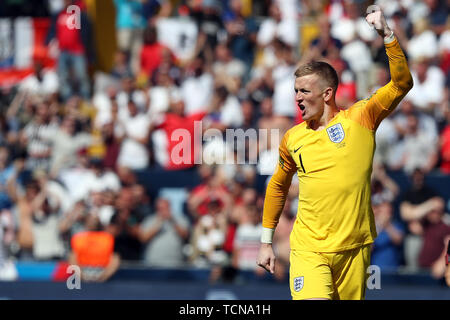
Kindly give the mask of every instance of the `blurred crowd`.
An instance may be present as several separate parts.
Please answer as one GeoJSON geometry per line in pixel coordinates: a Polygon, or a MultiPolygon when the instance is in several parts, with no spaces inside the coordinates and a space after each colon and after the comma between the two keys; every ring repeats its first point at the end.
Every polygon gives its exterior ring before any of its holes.
{"type": "MultiPolygon", "coordinates": [[[[38,60],[34,64],[34,72],[17,85],[2,88],[0,99],[0,278],[8,278],[12,260],[67,261],[84,266],[83,278],[100,281],[108,279],[124,260],[165,268],[182,267],[209,268],[211,281],[233,280],[242,269],[263,277],[264,270],[256,267],[265,189],[255,186],[262,176],[265,184],[277,161],[279,140],[289,128],[302,121],[294,102],[294,71],[299,64],[315,60],[326,60],[337,70],[340,80],[336,98],[338,105],[344,109],[367,97],[389,81],[389,68],[383,41],[364,21],[366,8],[374,1],[352,0],[222,0],[114,0],[117,49],[114,54],[114,68],[108,72],[93,72],[91,67],[97,58],[92,45],[92,22],[83,1],[50,0],[54,17],[46,43],[58,51],[56,68],[45,68],[38,60]],[[203,132],[211,128],[225,134],[227,129],[277,129],[280,135],[264,146],[252,140],[242,146],[248,152],[251,145],[258,145],[255,165],[248,158],[241,164],[223,164],[224,155],[236,157],[239,151],[220,140],[208,140],[203,145],[202,164],[181,163],[172,158],[180,140],[171,139],[179,128],[194,134],[195,124],[201,121],[203,132]],[[175,197],[170,192],[150,193],[149,188],[139,177],[143,171],[160,172],[186,172],[196,176],[201,183],[175,197]],[[68,28],[66,7],[74,3],[81,8],[81,28],[68,28]]],[[[449,201],[425,182],[429,174],[450,177],[450,110],[449,103],[450,37],[449,0],[381,0],[374,3],[381,6],[407,56],[415,85],[392,115],[382,122],[377,132],[372,191],[372,199],[378,234],[372,253],[372,263],[386,269],[404,266],[416,270],[427,268],[437,278],[443,278],[445,265],[443,259],[450,234],[449,201]],[[409,189],[403,191],[390,176],[391,172],[404,173],[410,181],[409,189]]],[[[289,234],[297,213],[298,184],[295,177],[274,238],[274,246],[277,256],[276,279],[285,280],[289,263],[289,234]]]]}

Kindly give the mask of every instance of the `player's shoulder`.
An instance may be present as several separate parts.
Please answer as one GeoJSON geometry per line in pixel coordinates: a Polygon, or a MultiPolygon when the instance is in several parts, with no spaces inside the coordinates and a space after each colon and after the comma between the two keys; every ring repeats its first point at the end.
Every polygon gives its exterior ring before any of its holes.
{"type": "Polygon", "coordinates": [[[367,104],[371,97],[371,96],[369,97],[364,99],[358,100],[358,101],[354,103],[349,107],[344,110],[344,114],[349,114],[351,113],[359,110],[367,104]]]}
{"type": "Polygon", "coordinates": [[[285,134],[285,137],[287,141],[290,137],[293,137],[303,133],[306,131],[307,125],[306,121],[304,121],[290,128],[285,134]]]}
{"type": "Polygon", "coordinates": [[[363,114],[365,110],[365,107],[369,101],[371,97],[372,96],[369,97],[358,101],[353,104],[349,107],[345,109],[341,110],[341,113],[344,118],[351,119],[355,120],[360,118],[363,114]]]}

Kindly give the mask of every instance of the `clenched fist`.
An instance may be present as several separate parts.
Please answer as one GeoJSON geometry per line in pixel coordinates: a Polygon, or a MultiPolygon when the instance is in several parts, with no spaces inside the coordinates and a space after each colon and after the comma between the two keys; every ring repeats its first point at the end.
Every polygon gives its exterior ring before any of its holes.
{"type": "Polygon", "coordinates": [[[374,27],[380,36],[385,37],[390,36],[392,32],[390,28],[388,26],[385,18],[383,13],[379,7],[375,5],[371,6],[369,6],[367,10],[368,15],[366,16],[366,20],[368,24],[374,27]]]}

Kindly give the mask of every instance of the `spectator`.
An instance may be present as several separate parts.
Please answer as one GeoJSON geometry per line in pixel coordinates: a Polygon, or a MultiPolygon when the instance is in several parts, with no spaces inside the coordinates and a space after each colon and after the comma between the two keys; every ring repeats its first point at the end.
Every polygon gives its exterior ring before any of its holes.
{"type": "Polygon", "coordinates": [[[299,34],[298,29],[297,22],[293,19],[286,19],[286,17],[283,17],[282,12],[277,1],[271,1],[269,9],[269,17],[262,21],[257,34],[257,42],[260,47],[265,47],[275,40],[278,39],[291,46],[291,47],[295,47],[298,43],[299,34]]]}
{"type": "Polygon", "coordinates": [[[122,130],[122,135],[121,139],[123,139],[117,161],[117,165],[123,167],[127,167],[134,170],[144,169],[149,166],[150,156],[148,148],[150,128],[150,122],[145,113],[140,112],[134,101],[130,100],[128,103],[128,117],[119,122],[119,126],[117,129],[122,130]]]}
{"type": "Polygon", "coordinates": [[[50,162],[50,175],[53,177],[57,177],[62,169],[71,167],[75,165],[76,158],[75,155],[81,150],[89,146],[92,142],[92,138],[90,134],[83,132],[77,132],[77,121],[70,114],[64,117],[60,126],[55,133],[55,135],[50,137],[52,145],[52,150],[50,162]]]}
{"type": "Polygon", "coordinates": [[[235,95],[238,94],[240,89],[242,85],[242,79],[246,71],[245,66],[241,60],[234,58],[229,47],[224,43],[219,43],[215,48],[215,59],[212,64],[212,68],[215,81],[217,86],[222,86],[226,87],[229,92],[235,95]]]}
{"type": "Polygon", "coordinates": [[[85,99],[90,99],[90,83],[88,75],[88,64],[94,62],[94,58],[91,22],[88,17],[86,11],[83,1],[65,0],[65,5],[53,23],[47,39],[47,43],[55,37],[59,48],[58,65],[58,77],[61,84],[60,94],[64,102],[75,93],[75,87],[70,77],[72,72],[80,89],[79,94],[85,99]],[[75,3],[81,10],[80,15],[80,27],[78,28],[73,26],[73,19],[67,8],[75,3]]]}
{"type": "Polygon", "coordinates": [[[429,24],[426,18],[422,18],[413,23],[413,35],[410,39],[408,43],[407,50],[408,55],[412,60],[416,60],[422,58],[433,59],[437,55],[438,51],[438,47],[437,36],[433,31],[429,29],[429,24]]]}
{"type": "Polygon", "coordinates": [[[91,157],[81,151],[78,156],[77,166],[63,170],[58,177],[65,186],[73,201],[86,200],[92,190],[102,191],[108,189],[119,191],[120,187],[120,180],[116,173],[103,167],[103,158],[91,157]]]}
{"type": "Polygon", "coordinates": [[[179,84],[181,80],[181,69],[171,62],[169,57],[164,56],[161,65],[155,70],[152,81],[151,79],[152,85],[148,90],[148,94],[150,99],[150,105],[147,113],[149,117],[154,118],[165,112],[169,111],[171,97],[180,94],[179,84]]]}
{"type": "Polygon", "coordinates": [[[196,52],[198,53],[202,52],[205,56],[207,63],[209,64],[213,63],[214,57],[214,52],[220,41],[226,37],[224,25],[220,15],[222,11],[221,1],[215,0],[203,0],[201,3],[201,8],[192,10],[191,16],[194,18],[199,32],[198,33],[196,47],[196,52]]]}
{"type": "Polygon", "coordinates": [[[115,204],[115,212],[111,219],[110,224],[104,229],[113,235],[115,240],[115,250],[123,260],[138,261],[142,258],[142,245],[140,239],[140,227],[144,218],[135,210],[136,205],[133,201],[133,194],[131,188],[127,187],[121,189],[115,204]]]}
{"type": "Polygon", "coordinates": [[[130,60],[128,51],[117,50],[114,56],[114,66],[111,72],[110,73],[112,77],[117,79],[119,80],[124,77],[128,75],[133,73],[129,64],[129,60],[130,60]]]}
{"type": "Polygon", "coordinates": [[[117,97],[119,90],[119,86],[116,84],[108,84],[104,90],[98,90],[94,95],[92,99],[92,103],[95,109],[95,118],[92,124],[94,129],[101,128],[104,124],[117,121],[118,115],[118,106],[117,97]]]}
{"type": "Polygon", "coordinates": [[[440,137],[440,155],[441,161],[440,168],[441,172],[442,172],[446,174],[450,174],[450,111],[447,111],[446,116],[447,120],[446,125],[442,131],[440,137]]]}
{"type": "Polygon", "coordinates": [[[236,128],[241,126],[243,121],[243,116],[242,111],[239,100],[236,96],[229,92],[225,86],[218,86],[215,90],[214,94],[209,110],[209,114],[205,117],[204,121],[207,128],[214,128],[218,129],[223,132],[225,132],[226,128],[236,128]]]}
{"type": "Polygon", "coordinates": [[[18,277],[18,273],[16,269],[13,261],[10,255],[10,250],[15,240],[15,226],[13,214],[10,210],[1,209],[0,214],[0,281],[5,281],[16,280],[18,277]]]}
{"type": "Polygon", "coordinates": [[[163,60],[163,55],[168,55],[172,61],[176,59],[171,52],[169,48],[159,42],[157,38],[157,32],[156,27],[150,26],[145,29],[144,34],[144,44],[141,50],[140,55],[140,72],[148,79],[152,78],[153,73],[159,66],[163,60]]]}
{"type": "Polygon", "coordinates": [[[445,211],[445,203],[441,197],[435,200],[435,206],[430,210],[420,222],[420,227],[418,227],[418,233],[422,236],[423,244],[419,256],[419,266],[430,269],[432,276],[439,279],[443,278],[445,270],[444,260],[446,253],[446,245],[450,239],[450,225],[448,221],[449,216],[445,211]]]}
{"type": "Polygon", "coordinates": [[[185,112],[187,116],[201,112],[206,112],[213,96],[214,82],[213,76],[205,65],[205,59],[201,56],[197,56],[192,61],[185,69],[185,77],[181,85],[181,96],[186,105],[185,112]],[[191,94],[196,91],[195,95],[191,94]]]}
{"type": "Polygon", "coordinates": [[[236,269],[244,271],[251,271],[255,272],[259,271],[255,262],[257,258],[259,250],[261,234],[261,214],[254,205],[252,206],[247,206],[246,210],[243,211],[236,232],[234,242],[232,260],[232,264],[236,269]]]}
{"type": "Polygon", "coordinates": [[[144,244],[144,255],[143,260],[147,265],[168,268],[174,268],[181,267],[185,264],[183,250],[185,242],[188,238],[189,234],[189,221],[182,215],[172,215],[169,201],[162,198],[156,199],[156,212],[144,219],[140,227],[139,236],[140,241],[144,244]]]}
{"type": "MultiPolygon", "coordinates": [[[[326,15],[322,15],[318,17],[317,21],[319,32],[316,38],[311,41],[310,46],[310,50],[316,50],[318,54],[325,57],[328,56],[331,50],[335,51],[336,48],[338,52],[342,47],[342,42],[338,39],[333,36],[330,31],[331,25],[327,16],[326,15]]],[[[309,54],[306,51],[305,54],[309,54]]]]}
{"type": "Polygon", "coordinates": [[[428,113],[433,116],[435,113],[436,106],[440,104],[443,100],[445,80],[444,74],[437,66],[431,65],[429,59],[422,57],[413,60],[412,66],[413,66],[411,73],[414,81],[414,86],[406,96],[407,99],[414,101],[414,105],[420,110],[428,113]]]}
{"type": "MultiPolygon", "coordinates": [[[[271,97],[267,97],[262,100],[259,110],[260,114],[257,125],[257,129],[263,129],[267,130],[267,133],[270,134],[272,129],[277,129],[281,130],[280,135],[281,137],[288,129],[292,125],[292,121],[288,117],[279,115],[275,115],[273,111],[273,101],[271,97]]],[[[267,140],[271,141],[270,135],[267,140]]]]}
{"type": "Polygon", "coordinates": [[[60,232],[64,240],[67,248],[70,249],[70,241],[75,234],[79,232],[86,231],[85,226],[86,221],[90,213],[89,212],[87,203],[81,200],[73,204],[73,205],[69,210],[65,212],[60,222],[59,227],[60,232]]]}
{"type": "Polygon", "coordinates": [[[446,6],[445,0],[425,0],[426,3],[430,11],[429,16],[430,29],[438,36],[442,34],[446,29],[446,25],[448,17],[448,2],[446,6]]]}
{"type": "MultiPolygon", "coordinates": [[[[353,2],[344,2],[344,16],[338,20],[332,22],[331,35],[341,41],[343,45],[340,51],[341,58],[347,62],[352,73],[355,74],[355,78],[357,85],[357,96],[358,98],[367,96],[369,84],[367,77],[367,73],[370,69],[373,62],[370,50],[367,44],[358,37],[358,32],[362,29],[358,24],[360,17],[359,11],[357,9],[357,4],[353,2]]],[[[372,29],[371,33],[373,36],[374,32],[372,29]]]]}
{"type": "Polygon", "coordinates": [[[412,173],[414,169],[419,168],[426,173],[430,172],[436,165],[438,160],[437,145],[437,139],[430,138],[430,134],[419,127],[419,120],[415,114],[408,115],[406,120],[405,137],[397,146],[397,162],[392,165],[392,169],[402,169],[408,174],[412,173]]]}
{"type": "Polygon", "coordinates": [[[9,209],[13,204],[8,194],[7,183],[14,171],[14,165],[10,163],[10,153],[8,148],[4,146],[0,146],[0,211],[5,209],[9,209]]]}
{"type": "Polygon", "coordinates": [[[437,126],[436,121],[433,117],[429,115],[417,108],[412,100],[408,99],[404,99],[402,102],[398,111],[392,118],[394,122],[396,129],[401,136],[405,136],[407,128],[407,123],[408,115],[415,115],[418,120],[418,126],[421,132],[427,135],[431,141],[436,141],[438,138],[438,130],[437,126]]]}
{"type": "Polygon", "coordinates": [[[114,0],[116,12],[117,43],[120,50],[128,53],[130,58],[129,64],[133,73],[137,73],[139,69],[139,53],[142,47],[143,31],[147,24],[143,14],[143,2],[136,0],[114,0]]]}
{"type": "Polygon", "coordinates": [[[292,48],[280,41],[276,41],[275,53],[278,59],[277,64],[272,71],[272,76],[274,85],[273,102],[273,112],[275,115],[293,118],[296,116],[295,99],[295,94],[292,90],[295,80],[294,74],[296,67],[296,65],[292,48]]]}
{"type": "Polygon", "coordinates": [[[28,92],[34,95],[51,95],[58,94],[59,88],[59,81],[57,73],[52,70],[53,69],[46,68],[39,62],[35,62],[33,66],[33,73],[22,80],[20,85],[19,90],[28,92]]]}
{"type": "Polygon", "coordinates": [[[159,166],[167,170],[179,170],[192,168],[197,160],[200,151],[195,141],[198,141],[199,136],[202,132],[198,130],[202,120],[206,113],[200,112],[187,115],[185,111],[185,104],[183,98],[175,94],[173,94],[169,111],[155,120],[151,129],[154,130],[153,139],[154,151],[155,159],[159,166]]]}
{"type": "Polygon", "coordinates": [[[26,186],[25,195],[20,197],[18,201],[19,217],[19,244],[25,254],[21,257],[27,257],[26,250],[30,250],[32,258],[38,260],[59,260],[65,255],[63,242],[59,230],[60,214],[60,204],[57,198],[51,195],[46,189],[46,185],[35,180],[31,180],[26,186]]]}
{"type": "MultiPolygon", "coordinates": [[[[191,253],[189,259],[192,264],[197,267],[220,269],[228,264],[228,257],[223,247],[225,240],[227,224],[226,212],[221,205],[219,200],[214,198],[207,203],[207,212],[198,219],[194,227],[190,243],[191,253]]],[[[215,269],[211,274],[215,276],[218,272],[215,269]]]]}
{"type": "Polygon", "coordinates": [[[117,168],[117,162],[120,150],[121,144],[121,140],[116,137],[114,129],[114,123],[110,122],[103,125],[101,130],[101,134],[103,145],[105,149],[103,159],[103,166],[108,170],[115,171],[117,168]]]}
{"type": "MultiPolygon", "coordinates": [[[[135,212],[136,210],[138,216],[145,217],[143,218],[150,216],[152,212],[150,204],[150,197],[147,192],[146,188],[142,185],[136,182],[130,186],[133,196],[133,202],[135,205],[135,212]]],[[[114,197],[114,195],[110,193],[106,196],[110,196],[114,197]]]]}
{"type": "Polygon", "coordinates": [[[222,180],[218,174],[215,168],[207,165],[202,165],[200,168],[200,174],[202,178],[202,183],[193,189],[190,194],[187,203],[189,212],[194,220],[198,219],[202,216],[207,214],[210,203],[214,201],[217,206],[226,213],[230,211],[232,204],[232,200],[228,191],[222,180]]]}
{"type": "Polygon", "coordinates": [[[225,13],[224,21],[226,30],[228,34],[228,38],[227,40],[233,53],[233,56],[245,63],[248,71],[253,64],[255,47],[257,35],[257,26],[252,17],[244,17],[242,13],[243,7],[242,0],[231,0],[229,5],[230,9],[229,11],[225,13]]]}
{"type": "Polygon", "coordinates": [[[121,79],[121,85],[120,89],[115,97],[116,102],[117,100],[118,111],[117,118],[118,122],[126,122],[130,115],[128,105],[131,100],[135,104],[139,111],[139,112],[146,113],[148,108],[149,103],[148,98],[145,91],[137,85],[136,80],[132,74],[128,74],[121,79]]]}
{"type": "Polygon", "coordinates": [[[22,146],[26,146],[28,155],[26,167],[33,170],[38,169],[49,170],[52,150],[52,138],[56,135],[58,128],[57,123],[51,121],[51,114],[50,114],[48,101],[42,101],[37,104],[34,109],[33,118],[25,127],[21,133],[20,141],[22,146]]]}
{"type": "Polygon", "coordinates": [[[403,226],[399,223],[393,220],[393,207],[391,202],[387,199],[380,199],[372,202],[373,209],[378,236],[373,244],[371,256],[371,264],[379,266],[380,268],[384,268],[394,270],[402,264],[402,258],[401,246],[403,242],[404,235],[403,226]]]}
{"type": "Polygon", "coordinates": [[[374,162],[372,177],[371,189],[372,195],[371,199],[373,203],[393,202],[399,194],[400,190],[396,182],[388,176],[384,167],[384,166],[374,162]]]}
{"type": "Polygon", "coordinates": [[[261,74],[256,74],[253,78],[249,80],[245,87],[245,91],[246,90],[250,99],[254,101],[255,104],[260,104],[266,98],[271,98],[273,94],[274,82],[272,76],[272,68],[264,68],[261,74]]]}
{"type": "Polygon", "coordinates": [[[115,244],[113,236],[100,228],[99,220],[93,215],[87,215],[84,225],[85,231],[76,232],[71,239],[71,245],[72,249],[69,255],[68,262],[72,265],[78,265],[81,269],[81,280],[87,282],[104,282],[111,278],[119,268],[121,260],[119,254],[114,251],[115,244]]]}
{"type": "Polygon", "coordinates": [[[400,213],[402,220],[408,225],[408,233],[405,238],[405,258],[407,267],[414,269],[419,267],[418,260],[419,251],[422,245],[421,231],[422,227],[419,221],[431,211],[437,210],[441,204],[441,200],[435,190],[434,190],[425,184],[425,175],[423,171],[419,169],[415,169],[411,176],[411,180],[412,184],[411,188],[402,195],[400,205],[400,213]]]}

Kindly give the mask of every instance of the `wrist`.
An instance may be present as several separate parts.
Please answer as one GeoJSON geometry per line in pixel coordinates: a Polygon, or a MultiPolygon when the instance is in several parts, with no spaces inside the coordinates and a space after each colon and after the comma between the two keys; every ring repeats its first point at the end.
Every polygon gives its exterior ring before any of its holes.
{"type": "Polygon", "coordinates": [[[391,43],[395,39],[394,32],[388,28],[384,31],[384,35],[383,39],[385,44],[391,43]]]}
{"type": "Polygon", "coordinates": [[[271,246],[273,239],[273,237],[275,229],[273,228],[267,228],[263,227],[261,237],[261,243],[264,244],[270,244],[271,246]]]}

